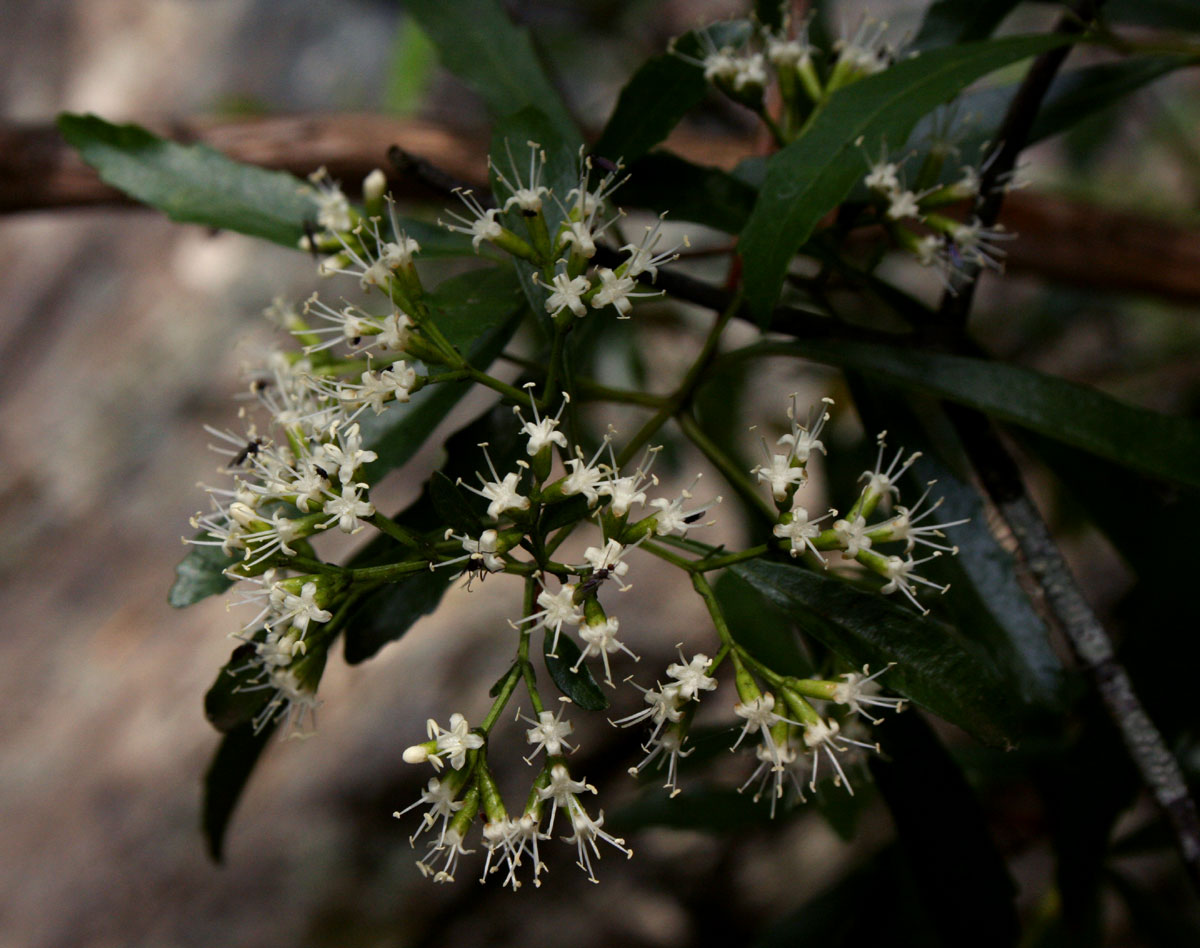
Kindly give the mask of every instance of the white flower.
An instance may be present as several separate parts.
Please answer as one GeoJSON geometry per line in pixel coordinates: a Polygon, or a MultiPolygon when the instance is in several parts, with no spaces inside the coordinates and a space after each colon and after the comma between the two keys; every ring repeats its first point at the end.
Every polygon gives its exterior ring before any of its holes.
{"type": "Polygon", "coordinates": [[[883,719],[874,717],[865,711],[863,706],[878,707],[900,711],[906,706],[906,699],[899,697],[878,695],[879,687],[875,680],[896,664],[890,663],[874,674],[870,674],[869,666],[863,665],[862,673],[846,673],[841,676],[843,681],[837,684],[830,699],[837,703],[846,705],[851,712],[858,714],[875,724],[881,723],[883,719]]]}
{"type": "Polygon", "coordinates": [[[554,634],[549,654],[556,655],[559,638],[563,624],[578,625],[584,620],[583,610],[574,602],[576,587],[571,584],[564,584],[556,594],[545,590],[539,593],[535,603],[543,609],[524,618],[517,624],[532,623],[531,631],[538,629],[553,630],[554,634]]]}
{"type": "Polygon", "coordinates": [[[354,533],[361,529],[360,518],[373,516],[376,511],[370,502],[358,499],[358,491],[366,487],[365,483],[343,485],[340,496],[331,494],[325,502],[323,508],[324,513],[330,515],[330,519],[323,523],[321,527],[327,527],[336,522],[341,531],[348,534],[354,533]]]}
{"type": "Polygon", "coordinates": [[[524,814],[517,819],[506,819],[486,823],[483,829],[483,839],[488,851],[480,881],[485,881],[488,875],[499,870],[502,862],[508,866],[503,885],[512,887],[515,892],[522,884],[515,874],[526,855],[531,857],[534,868],[534,885],[541,886],[540,873],[545,867],[538,854],[538,842],[544,837],[540,834],[537,820],[529,814],[524,814]],[[497,865],[492,865],[494,858],[497,865]]]}
{"type": "Polygon", "coordinates": [[[450,527],[444,535],[445,539],[458,539],[465,551],[464,555],[440,562],[435,566],[440,567],[465,562],[469,564],[467,569],[482,569],[492,572],[503,571],[505,564],[499,550],[499,532],[493,529],[483,530],[477,540],[465,535],[456,535],[450,527]]]}
{"type": "Polygon", "coordinates": [[[816,520],[809,520],[806,507],[796,505],[791,509],[789,522],[776,524],[773,529],[774,536],[789,540],[791,545],[790,554],[795,558],[807,548],[824,563],[824,557],[812,541],[822,533],[820,523],[836,513],[832,510],[816,520]]]}
{"type": "Polygon", "coordinates": [[[624,840],[613,836],[602,829],[604,818],[602,810],[596,819],[592,820],[577,799],[568,811],[574,832],[572,836],[563,838],[566,842],[576,844],[578,856],[577,863],[587,874],[590,882],[598,883],[592,867],[592,857],[601,858],[597,840],[604,841],[625,854],[628,858],[632,858],[632,850],[626,847],[624,840]]]}
{"type": "MultiPolygon", "coordinates": [[[[552,417],[541,417],[531,391],[530,396],[530,404],[534,419],[531,423],[524,419],[519,406],[514,406],[514,412],[522,423],[520,432],[528,437],[526,452],[528,456],[533,457],[549,444],[555,444],[564,449],[568,446],[565,434],[556,430],[560,422],[562,413],[570,399],[568,393],[563,393],[563,400],[556,414],[552,417]]],[[[531,389],[535,383],[528,383],[525,387],[531,389]]]]}
{"type": "Polygon", "coordinates": [[[736,71],[733,77],[733,86],[735,90],[740,91],[757,88],[761,89],[766,86],[767,78],[764,56],[760,53],[754,53],[736,60],[736,71]]]}
{"type": "Polygon", "coordinates": [[[317,224],[325,230],[335,232],[350,230],[352,224],[349,201],[336,182],[331,179],[323,165],[309,176],[309,180],[315,187],[308,192],[317,205],[317,224]]]}
{"type": "Polygon", "coordinates": [[[287,591],[281,583],[272,588],[272,594],[278,589],[282,596],[273,619],[265,623],[269,627],[290,623],[303,636],[306,632],[310,622],[324,623],[330,621],[332,614],[318,605],[316,599],[318,588],[315,582],[304,583],[298,596],[287,591]]]}
{"type": "Polygon", "coordinates": [[[494,480],[488,482],[481,473],[476,473],[482,487],[476,488],[464,483],[459,479],[458,483],[474,493],[487,499],[489,503],[487,514],[491,519],[497,519],[505,512],[511,510],[527,510],[530,506],[530,499],[518,492],[520,473],[510,472],[501,479],[487,451],[487,443],[479,444],[484,451],[488,466],[494,480]]]}
{"type": "Polygon", "coordinates": [[[439,770],[446,758],[452,768],[458,770],[464,766],[468,751],[478,749],[484,745],[484,737],[471,732],[470,727],[465,717],[459,713],[453,713],[450,718],[449,728],[444,730],[432,719],[427,720],[427,734],[429,739],[436,742],[435,750],[427,753],[427,760],[439,770]]]}
{"type": "Polygon", "coordinates": [[[335,430],[336,441],[324,444],[321,449],[317,461],[329,460],[338,466],[338,478],[344,486],[354,479],[355,471],[364,464],[377,460],[376,452],[363,449],[360,429],[358,424],[352,424],[345,431],[335,430]]]}
{"type": "Polygon", "coordinates": [[[702,653],[697,653],[689,663],[673,663],[667,667],[667,675],[675,679],[679,698],[683,701],[698,699],[700,691],[711,691],[717,687],[717,681],[706,673],[711,660],[702,653]]]}
{"type": "Polygon", "coordinates": [[[599,500],[598,486],[602,480],[605,472],[605,466],[597,460],[610,441],[607,436],[590,461],[585,461],[582,452],[576,447],[577,457],[566,461],[566,465],[572,470],[563,480],[561,490],[564,495],[583,494],[592,506],[599,500]]]}
{"type": "MultiPolygon", "coordinates": [[[[315,732],[316,722],[316,711],[321,703],[312,690],[305,686],[290,668],[275,668],[267,672],[266,682],[256,687],[275,689],[272,696],[265,707],[256,715],[252,722],[255,733],[260,733],[269,723],[283,719],[281,737],[307,738],[315,732]]],[[[253,686],[244,690],[255,690],[253,686]]]]}
{"type": "Polygon", "coordinates": [[[890,220],[897,221],[910,218],[920,221],[922,216],[919,204],[922,195],[906,190],[895,190],[889,194],[889,202],[885,216],[890,220]]]}
{"type": "Polygon", "coordinates": [[[936,481],[929,481],[925,491],[911,509],[903,506],[897,506],[895,514],[889,519],[872,527],[871,532],[877,542],[906,540],[906,553],[910,553],[917,543],[954,555],[959,551],[957,547],[934,542],[927,537],[945,538],[943,530],[969,522],[969,518],[932,524],[922,523],[942,505],[944,498],[940,498],[922,512],[921,507],[936,481]]]}
{"type": "Polygon", "coordinates": [[[596,793],[596,788],[583,781],[576,781],[572,779],[566,766],[557,762],[551,768],[549,780],[546,786],[538,788],[537,793],[541,801],[551,800],[552,805],[551,814],[547,825],[546,836],[553,834],[553,828],[557,810],[561,807],[569,810],[578,804],[577,795],[584,792],[596,793]]]}
{"type": "MultiPolygon", "coordinates": [[[[650,501],[650,506],[657,508],[659,512],[655,516],[655,534],[659,536],[684,536],[708,510],[720,503],[723,499],[718,495],[708,503],[696,508],[684,509],[684,504],[692,499],[693,495],[691,492],[702,477],[699,473],[688,489],[682,490],[679,496],[673,499],[657,498],[650,501]]],[[[716,521],[709,521],[707,526],[716,521]]]]}
{"type": "Polygon", "coordinates": [[[823,750],[835,772],[834,784],[838,786],[844,785],[848,793],[854,794],[853,789],[838,758],[839,754],[845,753],[851,745],[879,752],[879,746],[851,739],[840,733],[840,728],[837,721],[831,719],[805,723],[802,737],[805,745],[810,751],[812,772],[809,787],[815,791],[818,777],[821,752],[823,750]]]}
{"type": "Polygon", "coordinates": [[[526,731],[527,742],[535,746],[533,753],[526,759],[527,763],[540,751],[544,750],[547,756],[560,756],[564,749],[569,750],[575,749],[566,740],[573,732],[572,722],[561,719],[564,709],[560,707],[557,714],[546,711],[539,712],[537,723],[521,715],[520,719],[535,725],[526,731]]]}
{"type": "Polygon", "coordinates": [[[421,825],[409,840],[411,845],[421,833],[430,828],[440,819],[441,823],[440,830],[437,835],[437,846],[444,845],[449,822],[453,815],[464,806],[463,801],[456,799],[457,791],[448,784],[440,781],[435,777],[431,777],[426,788],[415,802],[403,809],[393,813],[393,817],[398,819],[417,807],[428,806],[430,810],[422,816],[421,825]]]}
{"type": "Polygon", "coordinates": [[[597,655],[602,658],[606,682],[610,687],[614,686],[611,674],[609,655],[622,650],[637,662],[638,656],[616,638],[620,620],[614,617],[607,617],[597,622],[588,622],[580,626],[579,635],[586,645],[572,669],[573,672],[577,671],[584,660],[590,656],[597,655]]]}
{"type": "Polygon", "coordinates": [[[656,279],[659,266],[673,261],[678,258],[680,246],[690,246],[686,235],[681,243],[663,251],[654,250],[662,238],[662,226],[666,215],[663,213],[653,226],[646,226],[641,242],[637,245],[630,243],[619,248],[623,252],[628,252],[630,256],[620,268],[626,277],[635,278],[644,273],[648,273],[652,281],[656,279]]]}
{"type": "Polygon", "coordinates": [[[693,751],[681,749],[686,738],[671,727],[660,735],[653,736],[642,748],[646,755],[636,766],[629,768],[630,775],[635,777],[657,761],[658,767],[666,763],[667,778],[664,788],[669,790],[669,796],[673,798],[681,792],[677,784],[679,759],[690,755],[693,751]]]}
{"type": "Polygon", "coordinates": [[[877,570],[889,581],[879,590],[885,594],[890,594],[898,590],[902,592],[911,603],[924,614],[929,613],[928,609],[919,604],[912,585],[915,582],[932,588],[944,594],[950,586],[942,586],[912,572],[915,568],[940,556],[940,551],[936,551],[929,556],[916,561],[910,557],[902,558],[894,555],[885,557],[882,569],[877,570]]]}
{"type": "Polygon", "coordinates": [[[591,298],[591,306],[598,310],[610,305],[617,309],[620,318],[627,318],[632,308],[630,299],[642,297],[654,297],[662,295],[658,291],[633,292],[637,284],[633,277],[627,274],[620,274],[608,268],[602,267],[596,271],[600,281],[599,288],[591,298]]]}
{"type": "Polygon", "coordinates": [[[591,287],[590,281],[583,274],[572,278],[564,271],[556,274],[550,284],[552,291],[545,303],[545,311],[551,315],[557,315],[563,308],[569,308],[574,315],[581,318],[586,315],[587,310],[581,296],[588,292],[591,287]]]}
{"type": "Polygon", "coordinates": [[[657,485],[658,479],[648,474],[659,448],[648,448],[640,464],[633,474],[621,477],[616,475],[616,462],[613,458],[613,477],[597,486],[598,493],[610,497],[610,510],[616,517],[625,517],[633,504],[646,505],[646,495],[642,487],[648,483],[657,485]]]}
{"type": "Polygon", "coordinates": [[[621,584],[620,580],[628,573],[629,565],[622,560],[629,548],[610,537],[603,548],[591,547],[585,548],[584,559],[592,566],[589,581],[595,580],[602,582],[609,578],[615,578],[621,591],[627,590],[630,586],[621,584]]]}
{"type": "Polygon", "coordinates": [[[835,521],[832,528],[843,549],[843,555],[848,558],[855,558],[860,551],[871,549],[872,541],[866,528],[865,520],[861,515],[852,520],[840,519],[835,521]]]}
{"type": "Polygon", "coordinates": [[[868,173],[864,179],[865,186],[871,190],[889,196],[903,190],[899,177],[899,164],[882,160],[871,165],[868,173]]]}
{"type": "Polygon", "coordinates": [[[858,479],[868,481],[863,490],[864,496],[870,500],[876,499],[886,494],[899,498],[899,489],[895,485],[898,480],[922,454],[914,451],[901,465],[904,449],[899,449],[887,468],[883,468],[884,455],[886,448],[886,430],[877,436],[879,448],[875,467],[873,471],[865,471],[858,479]]]}
{"type": "Polygon", "coordinates": [[[523,182],[507,140],[504,145],[508,156],[512,180],[505,176],[503,172],[489,160],[489,166],[499,182],[509,190],[511,195],[505,202],[503,209],[506,213],[515,203],[524,214],[535,214],[541,211],[544,196],[550,194],[549,189],[540,183],[547,155],[538,143],[531,141],[527,142],[530,152],[528,175],[528,183],[523,182]]]}
{"type": "Polygon", "coordinates": [[[456,829],[452,828],[444,833],[441,843],[431,846],[425,858],[417,863],[418,868],[425,877],[432,877],[434,882],[441,883],[453,882],[458,862],[460,856],[475,852],[465,848],[463,838],[456,829]],[[444,853],[443,869],[437,870],[429,864],[431,855],[444,853]]]}
{"type": "Polygon", "coordinates": [[[757,466],[750,472],[756,475],[759,481],[770,486],[774,499],[779,503],[787,499],[788,492],[796,487],[804,484],[807,480],[807,473],[803,467],[793,465],[791,450],[782,455],[771,453],[764,439],[763,446],[767,459],[767,464],[757,466]]]}
{"type": "Polygon", "coordinates": [[[791,421],[791,431],[778,439],[777,445],[790,447],[790,456],[801,464],[807,464],[813,452],[827,453],[824,444],[819,439],[822,430],[832,416],[825,406],[833,406],[834,400],[828,397],[822,398],[821,404],[810,409],[806,424],[800,425],[797,412],[796,395],[792,395],[792,403],[786,414],[791,421]]]}
{"type": "Polygon", "coordinates": [[[665,722],[673,723],[681,720],[683,713],[680,707],[680,697],[677,685],[660,686],[654,689],[645,689],[631,681],[632,686],[642,692],[646,707],[623,718],[611,721],[614,726],[627,727],[646,721],[653,722],[654,727],[647,744],[655,742],[665,722]]]}
{"type": "Polygon", "coordinates": [[[775,819],[778,801],[783,798],[785,791],[784,780],[789,778],[801,801],[806,800],[797,773],[797,765],[806,766],[807,761],[799,756],[799,748],[790,740],[774,749],[764,743],[757,744],[755,750],[758,765],[747,779],[738,789],[740,794],[755,780],[760,781],[753,798],[755,803],[759,802],[770,783],[770,818],[775,819]]]}
{"type": "Polygon", "coordinates": [[[455,192],[473,216],[468,218],[451,211],[446,213],[459,224],[451,224],[438,220],[439,225],[453,231],[468,234],[472,237],[472,246],[477,254],[483,241],[495,241],[503,235],[505,229],[496,219],[499,212],[497,208],[485,209],[470,189],[455,188],[455,192]]]}
{"type": "Polygon", "coordinates": [[[797,723],[783,717],[775,712],[775,698],[769,691],[747,702],[740,702],[734,706],[734,713],[745,720],[742,730],[731,749],[736,749],[747,735],[753,731],[759,732],[761,742],[769,751],[772,760],[776,766],[782,766],[782,752],[772,733],[772,728],[782,720],[792,725],[797,723]]]}

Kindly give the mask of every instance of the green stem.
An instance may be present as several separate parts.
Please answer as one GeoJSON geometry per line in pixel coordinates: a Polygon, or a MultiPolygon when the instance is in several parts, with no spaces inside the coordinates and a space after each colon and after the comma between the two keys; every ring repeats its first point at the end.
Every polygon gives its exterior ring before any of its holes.
{"type": "Polygon", "coordinates": [[[741,562],[760,557],[770,552],[773,547],[769,544],[762,544],[739,552],[693,562],[690,567],[696,571],[705,572],[723,568],[741,562]]]}
{"type": "MultiPolygon", "coordinates": [[[[531,635],[531,629],[528,623],[522,626],[518,648],[518,660],[535,715],[540,715],[545,709],[537,687],[535,671],[529,657],[529,646],[531,635]]],[[[530,616],[534,611],[539,590],[539,583],[531,577],[526,580],[524,611],[524,617],[530,616]]]]}
{"type": "Polygon", "coordinates": [[[733,652],[736,660],[739,650],[726,621],[714,591],[702,573],[694,572],[691,575],[693,586],[704,602],[723,645],[733,652]]]}
{"type": "Polygon", "coordinates": [[[416,535],[390,518],[377,512],[366,520],[377,529],[396,540],[403,545],[415,548],[421,547],[421,541],[416,535]]]}
{"type": "Polygon", "coordinates": [[[431,569],[429,563],[425,561],[408,561],[398,563],[386,564],[378,566],[354,568],[348,571],[352,581],[357,583],[371,581],[391,582],[396,581],[405,576],[431,569]]]}
{"type": "Polygon", "coordinates": [[[489,734],[510,698],[522,676],[520,661],[514,663],[502,682],[500,690],[480,728],[485,734],[489,734]]]}
{"type": "Polygon", "coordinates": [[[690,440],[721,473],[743,500],[754,509],[760,511],[769,522],[775,522],[778,518],[778,512],[762,495],[750,479],[726,453],[712,441],[689,412],[680,412],[676,419],[685,436],[690,440]]]}
{"type": "Polygon", "coordinates": [[[687,405],[700,382],[704,372],[713,358],[721,335],[729,321],[741,306],[742,294],[740,289],[733,297],[724,311],[718,316],[705,339],[701,351],[676,390],[664,400],[662,406],[652,418],[648,420],[617,458],[617,466],[621,467],[628,463],[642,446],[674,415],[687,405]]]}
{"type": "Polygon", "coordinates": [[[582,378],[576,378],[576,387],[579,397],[584,400],[598,400],[638,405],[650,408],[660,408],[667,404],[667,398],[649,393],[606,386],[591,380],[582,378]]]}

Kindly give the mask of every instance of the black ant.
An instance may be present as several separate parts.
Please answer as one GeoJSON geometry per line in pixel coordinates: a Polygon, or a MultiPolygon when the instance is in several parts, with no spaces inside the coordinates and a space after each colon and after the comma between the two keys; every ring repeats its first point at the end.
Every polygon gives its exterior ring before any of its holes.
{"type": "Polygon", "coordinates": [[[257,437],[249,441],[230,462],[230,466],[235,467],[239,466],[250,457],[257,455],[266,442],[263,438],[257,437]]]}
{"type": "Polygon", "coordinates": [[[589,596],[605,582],[609,577],[611,573],[610,569],[606,567],[602,567],[593,571],[587,578],[578,588],[578,594],[585,598],[589,596]]]}

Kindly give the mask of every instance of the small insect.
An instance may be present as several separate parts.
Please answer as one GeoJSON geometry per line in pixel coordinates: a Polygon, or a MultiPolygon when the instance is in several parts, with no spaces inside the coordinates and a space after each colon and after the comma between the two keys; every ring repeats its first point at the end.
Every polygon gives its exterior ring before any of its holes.
{"type": "Polygon", "coordinates": [[[684,518],[684,522],[688,524],[695,524],[703,515],[704,511],[698,511],[684,518]]]}
{"type": "Polygon", "coordinates": [[[590,595],[593,591],[597,589],[608,579],[611,574],[611,570],[606,567],[602,567],[593,571],[579,587],[579,593],[585,596],[590,595]]]}
{"type": "Polygon", "coordinates": [[[314,225],[311,221],[305,220],[303,223],[303,230],[307,242],[306,246],[315,260],[319,259],[319,255],[317,241],[317,234],[314,225]]]}
{"type": "Polygon", "coordinates": [[[620,166],[609,159],[600,155],[591,152],[588,157],[592,165],[608,173],[614,174],[620,171],[620,166]]]}
{"type": "Polygon", "coordinates": [[[230,466],[235,467],[239,466],[246,461],[249,457],[257,455],[266,442],[262,437],[256,437],[249,441],[230,462],[230,466]]]}

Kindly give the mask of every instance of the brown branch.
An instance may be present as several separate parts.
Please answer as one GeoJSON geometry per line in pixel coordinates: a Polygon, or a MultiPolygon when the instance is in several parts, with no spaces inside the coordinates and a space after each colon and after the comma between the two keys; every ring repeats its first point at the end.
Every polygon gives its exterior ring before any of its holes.
{"type": "MultiPolygon", "coordinates": [[[[304,176],[322,164],[352,192],[374,167],[388,171],[392,187],[399,197],[415,200],[441,199],[436,187],[419,175],[400,174],[388,163],[388,151],[393,145],[464,184],[486,189],[486,139],[427,121],[368,115],[261,117],[237,120],[199,119],[148,124],[151,129],[178,141],[202,141],[238,160],[304,176]]],[[[1024,191],[1007,196],[1000,222],[1021,237],[1008,245],[1008,269],[1013,272],[1028,272],[1071,284],[1105,290],[1146,293],[1183,301],[1200,301],[1200,232],[1142,215],[1106,209],[1075,200],[1024,191]]],[[[123,194],[105,185],[48,124],[0,123],[0,213],[130,204],[123,194]]],[[[678,153],[702,163],[731,167],[754,147],[738,137],[717,138],[681,130],[667,144],[678,153]]]]}

